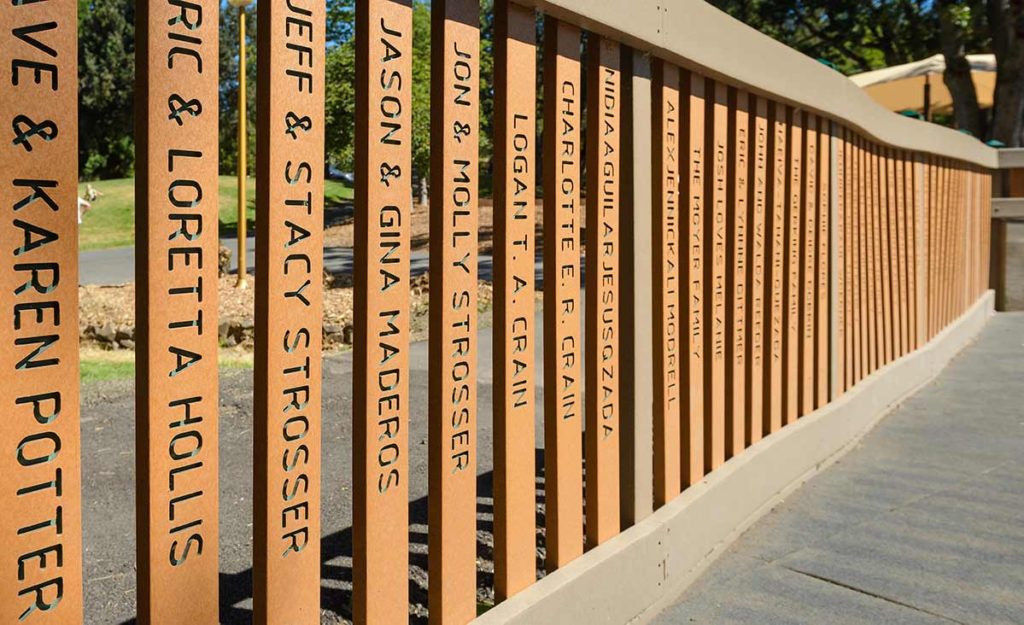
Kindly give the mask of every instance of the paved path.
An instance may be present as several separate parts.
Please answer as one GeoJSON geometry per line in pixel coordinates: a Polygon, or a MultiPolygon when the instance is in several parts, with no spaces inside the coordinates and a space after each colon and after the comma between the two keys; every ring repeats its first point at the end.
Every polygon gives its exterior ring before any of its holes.
{"type": "Polygon", "coordinates": [[[726,624],[1019,624],[1024,620],[1024,313],[993,318],[977,342],[960,355],[938,379],[903,404],[836,465],[811,480],[747,532],[657,621],[658,625],[703,623],[726,624]]]}
{"type": "MultiPolygon", "coordinates": [[[[80,253],[80,272],[79,283],[85,285],[116,285],[134,281],[134,260],[135,256],[133,246],[103,250],[85,251],[80,253]]],[[[336,246],[324,248],[324,263],[326,271],[335,275],[349,274],[352,270],[353,260],[353,248],[336,246]]],[[[414,251],[411,255],[411,273],[415,276],[426,272],[429,267],[429,257],[426,251],[414,251]]],[[[480,280],[492,280],[493,261],[490,255],[480,255],[478,266],[480,280]]],[[[221,239],[221,244],[232,251],[232,272],[237,271],[237,238],[221,239]]],[[[249,238],[247,242],[247,258],[249,273],[253,273],[255,266],[255,239],[249,238]]],[[[539,255],[536,260],[536,279],[541,280],[542,259],[539,255]]],[[[536,287],[540,288],[542,284],[538,283],[536,287]]]]}

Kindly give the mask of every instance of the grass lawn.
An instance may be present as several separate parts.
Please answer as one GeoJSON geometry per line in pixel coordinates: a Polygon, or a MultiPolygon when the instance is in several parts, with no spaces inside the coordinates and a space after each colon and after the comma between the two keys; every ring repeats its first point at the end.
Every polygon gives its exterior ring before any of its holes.
{"type": "MultiPolygon", "coordinates": [[[[90,347],[86,347],[81,350],[80,379],[82,383],[133,378],[135,370],[135,351],[121,350],[113,351],[90,347]]],[[[222,349],[219,358],[220,370],[252,369],[253,364],[253,354],[236,350],[222,349]]]]}
{"type": "MultiPolygon", "coordinates": [[[[103,194],[84,217],[80,233],[80,250],[91,250],[130,246],[134,243],[134,178],[126,178],[92,182],[93,187],[103,194]]],[[[221,176],[219,180],[219,215],[221,227],[226,232],[234,233],[237,226],[237,179],[233,176],[221,176]]],[[[353,198],[353,189],[337,181],[327,181],[325,185],[325,204],[331,206],[353,198]]],[[[255,179],[249,178],[247,186],[247,211],[250,224],[255,220],[255,179]]],[[[79,194],[84,197],[87,184],[79,184],[79,194]]]]}

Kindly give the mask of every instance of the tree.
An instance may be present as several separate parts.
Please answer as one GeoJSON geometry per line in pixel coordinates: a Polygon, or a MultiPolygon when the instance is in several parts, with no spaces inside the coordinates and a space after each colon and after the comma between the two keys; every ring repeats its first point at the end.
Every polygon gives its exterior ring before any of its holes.
{"type": "MultiPolygon", "coordinates": [[[[238,160],[238,127],[239,55],[239,9],[224,7],[220,13],[219,80],[219,157],[221,174],[237,174],[238,160]]],[[[247,138],[247,156],[249,173],[255,171],[256,147],[256,120],[257,46],[256,42],[257,26],[257,11],[255,3],[246,9],[246,46],[247,66],[246,70],[247,138]]]]}
{"type": "Polygon", "coordinates": [[[966,56],[971,33],[976,31],[975,15],[980,14],[975,10],[974,1],[963,2],[956,0],[939,0],[936,4],[940,25],[940,42],[946,65],[944,76],[944,82],[953,99],[955,125],[977,137],[986,137],[986,124],[979,105],[977,93],[971,74],[971,68],[966,56]]]}
{"type": "Polygon", "coordinates": [[[79,175],[84,180],[125,177],[132,174],[134,163],[133,113],[134,91],[134,0],[81,0],[79,4],[79,175]]]}
{"type": "MultiPolygon", "coordinates": [[[[326,63],[326,150],[329,163],[345,171],[352,171],[354,154],[355,63],[354,20],[351,0],[344,0],[330,6],[328,14],[329,31],[335,39],[331,41],[326,63]]],[[[420,201],[427,202],[430,167],[430,119],[432,105],[430,91],[431,69],[431,17],[429,1],[415,0],[413,4],[412,103],[412,157],[413,173],[420,201]]],[[[487,171],[492,153],[490,139],[493,129],[493,56],[492,52],[493,32],[492,0],[483,0],[481,11],[480,89],[480,165],[482,171],[487,171]]]]}
{"type": "Polygon", "coordinates": [[[1021,147],[1022,116],[1024,112],[1024,40],[1024,7],[1019,0],[987,0],[987,16],[992,39],[992,47],[997,59],[998,66],[990,138],[1000,141],[1010,147],[1021,147]]]}
{"type": "Polygon", "coordinates": [[[355,59],[356,54],[354,40],[350,39],[328,51],[326,59],[325,79],[326,81],[325,110],[326,155],[329,163],[342,170],[350,172],[354,170],[355,110],[355,76],[356,72],[355,59]]]}
{"type": "Polygon", "coordinates": [[[942,52],[946,61],[945,83],[953,98],[955,125],[981,138],[995,139],[1009,146],[1021,146],[1024,127],[1024,2],[1019,0],[794,0],[712,0],[717,6],[765,33],[802,52],[834,62],[841,71],[851,73],[918,60],[942,52]],[[998,66],[994,105],[989,119],[980,109],[966,54],[987,49],[995,54],[998,66]]]}
{"type": "Polygon", "coordinates": [[[835,64],[840,71],[849,74],[912,61],[934,54],[937,48],[937,24],[931,0],[711,0],[717,7],[785,44],[813,57],[825,59],[835,64]]]}

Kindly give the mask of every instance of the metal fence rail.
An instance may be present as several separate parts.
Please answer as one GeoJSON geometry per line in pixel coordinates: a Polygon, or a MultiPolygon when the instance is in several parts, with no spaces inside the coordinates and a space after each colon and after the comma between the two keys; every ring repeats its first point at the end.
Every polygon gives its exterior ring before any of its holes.
{"type": "MultiPolygon", "coordinates": [[[[431,623],[463,624],[477,616],[477,371],[490,366],[494,381],[494,586],[499,602],[537,580],[536,546],[541,539],[548,574],[619,534],[760,440],[823,407],[889,363],[921,347],[980,299],[988,285],[993,151],[957,133],[885,114],[839,76],[693,0],[666,7],[649,0],[495,2],[494,159],[490,172],[480,164],[480,3],[471,0],[432,1],[429,482],[429,610],[431,623]],[[494,175],[495,299],[493,362],[479,358],[476,295],[480,179],[494,175]],[[535,424],[544,427],[544,532],[536,524],[535,424]],[[537,326],[535,257],[543,253],[543,332],[537,326]],[[543,201],[543,237],[536,230],[535,201],[543,201]],[[728,50],[706,48],[713,39],[736,45],[728,50]]],[[[218,620],[217,161],[217,0],[138,3],[137,174],[137,524],[139,623],[212,623],[218,620]]],[[[76,216],[76,2],[47,0],[0,6],[0,127],[10,134],[0,149],[1,254],[0,395],[5,416],[0,425],[0,622],[81,623],[82,614],[76,216]]],[[[254,481],[254,616],[257,623],[320,623],[320,487],[331,488],[332,476],[320,474],[325,8],[323,0],[292,0],[259,4],[258,216],[254,481]]],[[[409,425],[412,8],[410,0],[357,1],[355,320],[354,370],[353,385],[353,618],[358,624],[408,621],[409,425]]]]}

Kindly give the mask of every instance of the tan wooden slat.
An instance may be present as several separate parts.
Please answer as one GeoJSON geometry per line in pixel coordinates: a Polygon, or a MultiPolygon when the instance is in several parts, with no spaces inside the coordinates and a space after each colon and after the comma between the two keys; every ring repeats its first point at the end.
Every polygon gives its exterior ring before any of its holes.
{"type": "Polygon", "coordinates": [[[968,254],[965,244],[965,235],[968,223],[969,195],[968,177],[966,169],[962,165],[957,168],[960,188],[958,195],[958,228],[957,245],[958,249],[957,262],[954,266],[957,272],[956,276],[955,305],[954,318],[959,316],[963,309],[963,287],[968,258],[968,254]]]}
{"type": "Polygon", "coordinates": [[[923,229],[925,236],[924,254],[922,270],[925,276],[924,300],[925,304],[925,329],[923,342],[929,341],[934,335],[934,269],[936,261],[935,250],[936,241],[934,221],[937,210],[937,183],[933,157],[928,156],[924,158],[923,169],[924,176],[923,191],[924,200],[923,229]]]}
{"type": "Polygon", "coordinates": [[[903,328],[905,319],[903,281],[903,264],[902,260],[903,248],[901,228],[903,195],[901,183],[900,157],[898,150],[890,149],[889,154],[889,175],[892,181],[890,185],[890,203],[892,207],[890,218],[890,247],[892,251],[891,272],[893,319],[893,358],[896,359],[905,353],[903,328]]]}
{"type": "Polygon", "coordinates": [[[476,541],[468,537],[476,536],[477,398],[477,302],[479,187],[480,5],[475,0],[434,0],[431,4],[431,156],[430,223],[429,392],[428,465],[429,469],[428,544],[428,607],[430,624],[463,625],[476,617],[476,541]]]}
{"type": "Polygon", "coordinates": [[[320,621],[320,509],[322,406],[323,233],[324,90],[325,10],[323,4],[266,3],[259,4],[258,56],[257,203],[254,388],[254,570],[254,622],[261,625],[278,623],[315,624],[320,621]]]}
{"type": "Polygon", "coordinates": [[[951,189],[952,185],[951,172],[946,159],[942,159],[940,167],[940,199],[939,216],[937,226],[937,235],[939,242],[938,255],[938,267],[936,285],[936,333],[940,332],[946,325],[946,316],[947,312],[945,307],[949,257],[950,219],[949,207],[951,200],[951,189]]]}
{"type": "Polygon", "coordinates": [[[869,375],[879,368],[882,354],[879,348],[881,331],[879,320],[881,314],[880,269],[877,223],[878,224],[877,208],[880,199],[878,182],[877,153],[874,144],[867,144],[865,150],[865,179],[867,190],[865,209],[866,226],[865,235],[867,246],[867,258],[866,289],[868,297],[867,318],[868,367],[865,373],[869,375]]]}
{"type": "Polygon", "coordinates": [[[915,168],[913,180],[915,191],[915,238],[917,255],[915,259],[916,277],[918,284],[918,347],[923,346],[929,340],[930,310],[929,290],[931,285],[929,265],[932,241],[932,234],[929,229],[932,210],[931,179],[929,161],[926,156],[920,155],[915,158],[915,168]]]}
{"type": "MultiPolygon", "coordinates": [[[[815,315],[817,330],[815,353],[817,359],[815,408],[821,408],[829,402],[830,393],[830,278],[830,245],[831,233],[830,210],[836,210],[831,205],[832,194],[831,187],[831,141],[830,122],[823,118],[819,118],[820,137],[819,142],[818,223],[817,257],[817,304],[815,315]]],[[[831,305],[841,309],[841,301],[831,302],[831,305]]],[[[841,363],[841,351],[839,357],[841,363]]]]}
{"type": "Polygon", "coordinates": [[[954,312],[953,319],[960,317],[964,310],[964,284],[966,277],[968,254],[966,236],[967,232],[969,211],[971,206],[970,195],[970,189],[967,170],[962,164],[959,168],[959,185],[961,189],[959,193],[959,216],[958,221],[959,231],[955,240],[959,251],[955,265],[956,269],[956,308],[954,312]]]}
{"type": "Polygon", "coordinates": [[[987,204],[991,196],[991,186],[989,177],[984,170],[979,170],[979,205],[978,242],[979,246],[978,257],[978,274],[977,297],[982,297],[988,288],[986,274],[989,260],[988,256],[987,241],[990,228],[990,219],[987,213],[987,204]]]}
{"type": "Polygon", "coordinates": [[[884,319],[884,339],[885,363],[891,362],[895,356],[897,313],[895,281],[894,198],[894,186],[891,150],[883,147],[880,153],[880,184],[882,188],[883,201],[880,206],[881,216],[879,227],[882,244],[882,252],[884,319]]]}
{"type": "Polygon", "coordinates": [[[879,207],[875,214],[880,218],[874,224],[878,233],[880,277],[879,290],[882,294],[882,317],[880,321],[880,349],[879,368],[892,362],[893,345],[893,320],[892,287],[890,265],[892,258],[892,250],[889,233],[891,224],[890,216],[892,212],[892,178],[889,174],[889,151],[883,144],[878,148],[879,174],[879,207]]]}
{"type": "Polygon", "coordinates": [[[947,209],[947,257],[946,274],[944,280],[944,289],[943,302],[944,314],[943,327],[947,327],[954,315],[957,274],[957,267],[959,263],[958,252],[960,202],[959,187],[959,171],[954,160],[950,159],[948,163],[949,171],[949,182],[950,186],[947,209]]]}
{"type": "Polygon", "coordinates": [[[725,280],[728,286],[726,312],[727,345],[726,370],[726,404],[725,408],[726,428],[726,459],[742,453],[746,445],[747,381],[749,338],[750,328],[748,324],[749,256],[751,237],[749,229],[748,180],[750,169],[750,120],[747,95],[745,91],[732,89],[729,95],[729,143],[728,147],[729,173],[727,227],[727,263],[725,280]]]}
{"type": "Polygon", "coordinates": [[[918,189],[914,179],[917,163],[915,155],[906,151],[903,173],[903,181],[905,192],[905,212],[904,216],[906,247],[905,255],[908,307],[908,346],[911,351],[919,348],[919,323],[920,319],[918,285],[918,264],[920,239],[917,227],[917,215],[919,208],[918,189]]]}
{"type": "Polygon", "coordinates": [[[620,51],[618,43],[603,37],[593,36],[588,42],[588,103],[587,174],[586,257],[586,427],[585,463],[586,469],[586,543],[591,549],[619,533],[619,444],[621,395],[620,390],[620,305],[618,299],[620,278],[619,192],[620,182],[621,86],[620,51]]]}
{"type": "Polygon", "coordinates": [[[962,194],[960,170],[955,161],[950,160],[951,190],[949,209],[950,224],[949,235],[949,258],[945,300],[946,314],[945,327],[956,317],[956,308],[959,266],[963,263],[960,255],[962,204],[962,194]]]}
{"type": "Polygon", "coordinates": [[[706,107],[705,129],[707,142],[706,153],[710,170],[706,178],[706,197],[711,205],[705,224],[704,300],[707,305],[705,342],[704,377],[705,394],[704,453],[705,472],[712,471],[725,462],[725,405],[726,399],[725,368],[727,335],[726,328],[727,289],[726,285],[727,245],[726,205],[728,182],[728,111],[727,87],[722,83],[708,80],[705,89],[711,104],[706,107]]]}
{"type": "Polygon", "coordinates": [[[874,295],[873,228],[872,211],[875,195],[873,191],[870,146],[868,140],[863,138],[861,160],[862,189],[861,222],[862,253],[862,292],[863,308],[862,312],[863,338],[863,363],[862,380],[875,371],[875,300],[874,295]]]}
{"type": "Polygon", "coordinates": [[[896,286],[899,322],[898,331],[899,340],[896,355],[903,356],[909,351],[908,338],[909,329],[908,318],[909,312],[907,290],[906,234],[905,229],[906,198],[904,186],[904,168],[905,162],[902,152],[896,151],[894,155],[893,173],[895,190],[895,212],[896,254],[897,277],[894,282],[896,286]]]}
{"type": "Polygon", "coordinates": [[[956,266],[958,270],[957,307],[955,317],[959,317],[964,310],[965,304],[965,285],[969,263],[969,250],[966,244],[969,225],[969,213],[971,205],[970,194],[971,196],[969,173],[968,169],[961,164],[960,171],[961,197],[960,222],[960,230],[958,240],[960,250],[959,261],[956,266]]]}
{"type": "Polygon", "coordinates": [[[356,4],[356,120],[356,143],[353,396],[353,620],[357,625],[406,623],[408,619],[408,471],[410,298],[409,293],[409,269],[412,180],[411,151],[412,9],[409,0],[370,0],[356,4]]]}
{"type": "MultiPolygon", "coordinates": [[[[992,282],[993,277],[992,272],[991,255],[995,248],[996,243],[993,239],[994,231],[988,226],[992,221],[992,200],[991,193],[985,193],[984,198],[984,213],[983,222],[984,242],[983,269],[984,273],[982,282],[983,288],[988,289],[992,282]]],[[[992,174],[986,174],[983,186],[986,189],[992,189],[992,174]]],[[[997,291],[997,300],[998,302],[999,296],[997,291]]]]}
{"type": "Polygon", "coordinates": [[[654,124],[652,131],[652,174],[654,226],[654,308],[653,315],[655,343],[654,450],[655,463],[654,486],[655,507],[661,507],[680,493],[682,476],[681,457],[682,434],[680,418],[683,413],[682,396],[683,366],[687,357],[684,349],[687,344],[681,298],[687,297],[679,272],[688,270],[681,262],[683,224],[680,219],[680,113],[679,72],[678,67],[656,58],[653,65],[652,102],[654,124]]]}
{"type": "Polygon", "coordinates": [[[948,216],[946,211],[948,196],[947,190],[948,178],[947,171],[944,160],[938,158],[936,175],[938,188],[937,187],[935,231],[936,236],[935,261],[935,291],[933,295],[935,312],[935,320],[933,326],[933,336],[939,332],[944,324],[944,311],[942,306],[944,293],[945,263],[947,259],[946,250],[947,220],[948,216]]]}
{"type": "MultiPolygon", "coordinates": [[[[0,70],[3,74],[0,107],[4,139],[0,148],[0,200],[6,219],[0,237],[4,258],[0,296],[0,366],[3,370],[0,472],[0,550],[5,564],[0,571],[0,623],[81,624],[83,615],[80,410],[79,403],[78,223],[77,219],[78,133],[77,2],[7,2],[0,10],[0,70]]],[[[166,516],[166,487],[155,481],[153,495],[163,495],[164,509],[154,509],[154,518],[166,516]]],[[[164,569],[168,560],[163,522],[158,526],[164,569]]],[[[160,231],[166,241],[167,221],[161,219],[160,231]]],[[[162,417],[168,416],[167,407],[159,409],[162,417]]]]}
{"type": "Polygon", "coordinates": [[[839,383],[838,395],[843,394],[852,387],[852,296],[851,292],[852,278],[851,228],[852,198],[852,179],[849,134],[846,128],[834,123],[834,141],[838,144],[835,151],[836,159],[832,166],[837,172],[836,203],[834,209],[836,213],[835,220],[837,224],[837,249],[835,257],[838,266],[837,277],[837,291],[840,301],[831,304],[838,307],[838,340],[836,344],[837,356],[836,361],[840,369],[838,377],[839,383]]]}
{"type": "Polygon", "coordinates": [[[770,277],[766,282],[766,337],[768,341],[765,352],[766,363],[764,380],[765,404],[764,435],[779,431],[783,423],[783,342],[785,338],[784,326],[785,322],[786,242],[787,225],[786,221],[787,141],[786,108],[782,103],[772,103],[769,126],[771,140],[768,150],[770,161],[768,214],[766,218],[767,237],[766,256],[766,275],[770,277]]]}
{"type": "Polygon", "coordinates": [[[803,162],[804,127],[802,110],[790,108],[788,112],[788,125],[789,143],[788,148],[786,252],[785,305],[785,330],[783,342],[784,375],[783,380],[783,425],[793,424],[800,414],[799,377],[801,322],[800,297],[801,287],[801,265],[803,261],[801,254],[803,185],[803,162]]]}
{"type": "Polygon", "coordinates": [[[535,444],[535,391],[537,380],[535,357],[535,259],[537,244],[535,235],[536,161],[536,91],[521,85],[534,84],[536,72],[536,27],[534,10],[506,1],[495,3],[495,50],[494,225],[495,236],[494,379],[494,488],[495,593],[498,600],[507,599],[536,581],[535,444]]]}
{"type": "Polygon", "coordinates": [[[544,27],[544,128],[561,128],[559,133],[544,132],[544,180],[552,181],[544,186],[544,341],[549,348],[544,354],[545,472],[546,569],[549,573],[581,555],[583,547],[582,454],[581,432],[584,418],[582,401],[583,349],[581,322],[579,224],[583,211],[580,198],[581,130],[580,30],[574,26],[546,16],[544,27]]]}
{"type": "Polygon", "coordinates": [[[687,266],[687,289],[681,293],[682,309],[689,331],[689,347],[685,365],[684,379],[688,393],[683,399],[682,432],[682,483],[683,487],[695,484],[704,476],[704,370],[705,348],[705,310],[709,308],[705,302],[705,222],[707,218],[705,185],[707,164],[705,140],[705,80],[701,75],[687,72],[681,75],[681,99],[683,103],[683,117],[690,131],[681,133],[687,167],[683,176],[682,193],[688,206],[684,219],[683,238],[685,242],[684,260],[687,266]]]}
{"type": "Polygon", "coordinates": [[[218,619],[218,337],[217,333],[218,175],[218,1],[206,0],[187,6],[148,2],[138,4],[137,52],[136,265],[136,402],[138,613],[140,623],[212,623],[218,619]],[[167,114],[172,105],[178,113],[167,114]]]}
{"type": "Polygon", "coordinates": [[[956,314],[956,298],[959,268],[962,262],[960,254],[962,202],[960,171],[955,162],[950,160],[951,190],[949,206],[948,266],[944,303],[946,314],[944,326],[948,326],[956,314]]]}
{"type": "Polygon", "coordinates": [[[935,336],[941,327],[941,282],[944,258],[944,241],[943,224],[945,217],[945,169],[940,159],[936,158],[933,172],[935,176],[933,230],[934,236],[932,269],[933,275],[933,288],[930,294],[933,309],[931,335],[935,336]]]}
{"type": "Polygon", "coordinates": [[[959,241],[961,250],[961,261],[958,266],[959,272],[959,279],[957,293],[957,317],[963,312],[967,298],[967,291],[970,281],[970,270],[973,265],[969,243],[970,231],[972,226],[971,219],[971,211],[973,207],[973,181],[970,169],[961,164],[960,174],[963,191],[961,214],[961,229],[959,241]]]}
{"type": "Polygon", "coordinates": [[[978,257],[978,274],[977,297],[982,297],[988,288],[987,276],[989,256],[988,251],[988,238],[990,231],[990,217],[988,213],[988,204],[991,198],[991,183],[989,175],[983,170],[979,170],[979,205],[978,242],[979,246],[978,257]]]}
{"type": "Polygon", "coordinates": [[[928,252],[928,260],[925,265],[925,269],[928,274],[928,340],[935,336],[935,305],[936,283],[936,270],[938,263],[938,245],[939,239],[936,226],[936,222],[939,211],[939,176],[938,159],[928,158],[928,188],[925,203],[927,214],[927,227],[929,247],[928,252]]]}
{"type": "Polygon", "coordinates": [[[976,249],[973,244],[975,238],[976,212],[978,199],[977,194],[977,178],[973,167],[967,167],[965,173],[967,184],[969,190],[967,200],[965,242],[967,257],[964,268],[965,274],[965,279],[963,295],[963,303],[965,307],[973,298],[975,258],[976,249]]]}
{"type": "Polygon", "coordinates": [[[965,265],[965,281],[963,295],[964,306],[974,299],[974,270],[976,266],[975,257],[976,247],[974,246],[978,197],[977,190],[978,179],[973,167],[967,166],[966,171],[967,186],[969,190],[967,201],[967,210],[966,214],[967,224],[967,229],[965,233],[965,243],[967,251],[967,261],[965,265]]]}
{"type": "Polygon", "coordinates": [[[884,218],[882,222],[882,233],[886,243],[884,249],[886,260],[884,267],[887,278],[884,285],[888,293],[889,309],[886,317],[887,329],[886,338],[888,345],[888,360],[892,361],[898,356],[899,342],[899,326],[898,251],[897,244],[896,217],[895,172],[893,150],[885,147],[883,164],[885,168],[883,173],[886,199],[884,207],[884,218]]]}
{"type": "Polygon", "coordinates": [[[798,417],[813,413],[817,374],[815,355],[816,329],[815,308],[817,299],[816,286],[817,235],[818,223],[818,173],[819,163],[817,117],[807,113],[804,117],[803,174],[803,184],[801,206],[800,268],[798,367],[798,417]]]}
{"type": "Polygon", "coordinates": [[[982,250],[982,215],[985,190],[983,186],[983,172],[979,169],[974,169],[974,188],[975,194],[973,214],[974,215],[972,239],[974,247],[972,285],[970,301],[975,301],[982,293],[981,280],[982,250]]]}
{"type": "Polygon", "coordinates": [[[863,256],[864,239],[863,234],[863,212],[864,194],[862,156],[862,144],[860,135],[853,135],[854,142],[851,151],[851,167],[853,174],[852,188],[851,223],[850,227],[852,264],[851,275],[852,311],[851,315],[852,333],[852,355],[853,371],[851,386],[860,382],[864,376],[865,362],[864,303],[863,275],[864,271],[863,256]]]}
{"type": "Polygon", "coordinates": [[[950,171],[946,159],[940,159],[938,177],[939,183],[936,228],[936,234],[937,244],[936,248],[935,311],[936,319],[932,335],[939,333],[945,326],[946,318],[945,299],[949,257],[948,246],[949,242],[950,216],[949,208],[951,185],[950,171]]]}
{"type": "Polygon", "coordinates": [[[746,424],[747,444],[751,445],[761,440],[764,430],[764,418],[768,411],[764,382],[768,359],[767,347],[769,343],[767,331],[770,326],[766,317],[769,312],[770,293],[766,292],[770,258],[768,254],[769,224],[767,217],[768,206],[769,162],[769,105],[766,99],[750,95],[748,105],[750,121],[749,141],[750,147],[748,188],[749,192],[748,208],[749,270],[747,296],[747,326],[749,330],[748,370],[746,393],[746,424]]]}
{"type": "Polygon", "coordinates": [[[954,221],[955,225],[953,247],[954,255],[952,265],[953,273],[950,288],[950,314],[949,319],[950,323],[958,317],[962,310],[962,292],[963,274],[966,258],[966,253],[964,247],[964,234],[966,218],[967,200],[967,192],[965,171],[961,165],[956,166],[956,193],[954,197],[954,221]]]}
{"type": "Polygon", "coordinates": [[[955,217],[955,204],[956,182],[955,171],[951,159],[947,159],[944,165],[946,172],[944,212],[943,226],[944,230],[943,236],[944,244],[943,255],[944,261],[941,282],[942,293],[940,302],[941,310],[941,326],[942,330],[948,325],[951,315],[951,296],[955,257],[955,217]]]}

